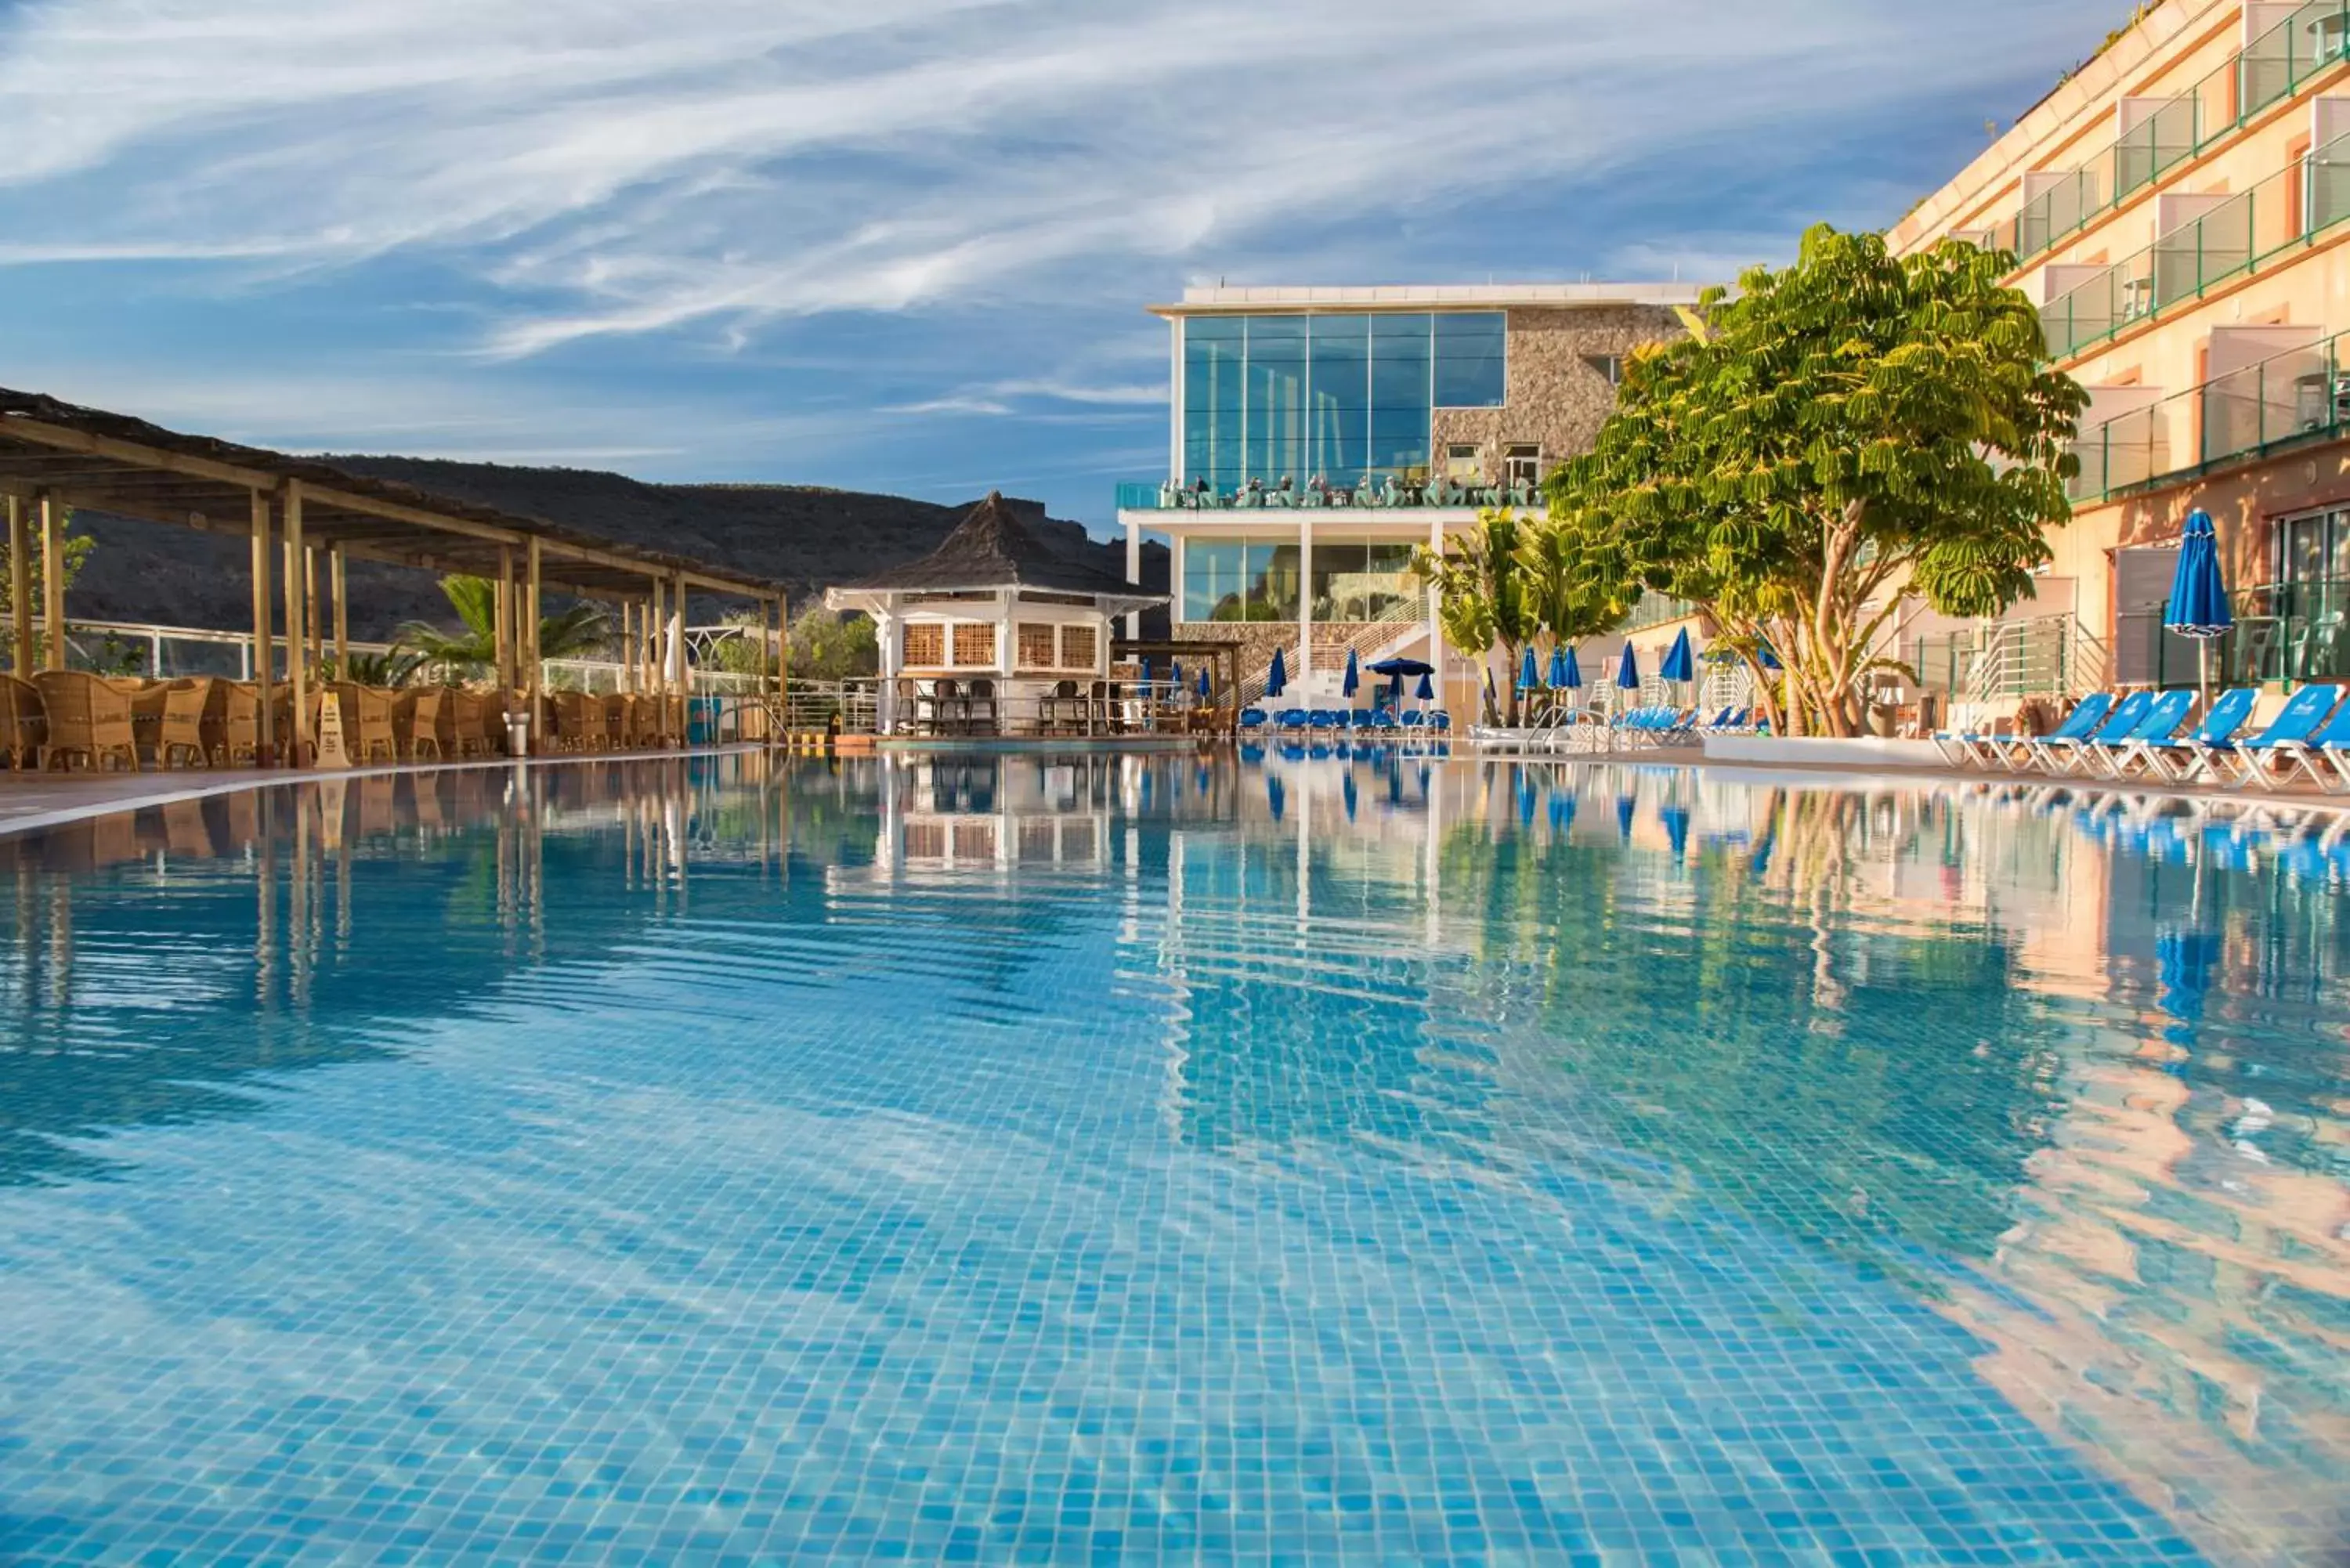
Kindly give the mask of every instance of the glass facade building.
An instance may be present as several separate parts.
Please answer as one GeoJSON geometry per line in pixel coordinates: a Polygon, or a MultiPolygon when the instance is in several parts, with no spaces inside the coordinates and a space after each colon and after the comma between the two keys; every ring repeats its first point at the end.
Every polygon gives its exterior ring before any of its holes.
{"type": "Polygon", "coordinates": [[[1498,310],[1461,312],[1196,316],[1183,322],[1182,473],[1176,478],[1227,493],[1253,479],[1276,487],[1284,477],[1299,487],[1317,477],[1333,485],[1355,485],[1367,475],[1424,476],[1430,464],[1431,413],[1435,408],[1500,408],[1504,395],[1506,316],[1498,310]]]}

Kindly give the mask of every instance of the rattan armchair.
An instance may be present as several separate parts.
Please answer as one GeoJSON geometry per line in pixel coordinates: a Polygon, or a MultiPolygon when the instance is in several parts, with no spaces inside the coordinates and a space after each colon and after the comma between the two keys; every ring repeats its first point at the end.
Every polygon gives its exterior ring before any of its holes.
{"type": "Polygon", "coordinates": [[[93,769],[103,767],[108,760],[120,758],[131,772],[140,770],[130,695],[113,683],[84,671],[41,671],[35,678],[47,722],[47,732],[38,758],[43,770],[61,760],[68,763],[77,756],[93,769]]]}
{"type": "Polygon", "coordinates": [[[220,681],[220,702],[207,721],[204,734],[205,744],[216,765],[234,765],[241,761],[258,764],[260,747],[260,695],[257,684],[220,681]]]}
{"type": "Polygon", "coordinates": [[[217,683],[208,678],[189,678],[172,682],[162,692],[160,722],[154,745],[155,761],[160,768],[170,769],[179,762],[190,766],[210,768],[213,763],[213,755],[206,742],[205,724],[216,705],[214,689],[217,683]]]}
{"type": "Polygon", "coordinates": [[[11,766],[21,769],[38,762],[47,736],[46,711],[39,690],[33,683],[13,675],[0,675],[0,750],[5,750],[11,766]]]}

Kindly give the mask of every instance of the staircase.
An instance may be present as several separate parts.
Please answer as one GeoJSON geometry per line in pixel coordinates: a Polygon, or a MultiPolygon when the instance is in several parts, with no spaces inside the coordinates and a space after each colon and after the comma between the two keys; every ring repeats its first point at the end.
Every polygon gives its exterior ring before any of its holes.
{"type": "MultiPolygon", "coordinates": [[[[1283,652],[1292,680],[1279,703],[1309,708],[1352,705],[1341,690],[1347,654],[1353,651],[1360,667],[1381,660],[1425,635],[1425,610],[1415,602],[1397,605],[1380,618],[1367,622],[1316,625],[1314,628],[1314,673],[1301,678],[1297,647],[1294,643],[1283,652]]],[[[1242,680],[1241,707],[1253,706],[1263,701],[1266,667],[1260,667],[1242,680]]],[[[1366,682],[1377,679],[1364,674],[1366,682]]]]}

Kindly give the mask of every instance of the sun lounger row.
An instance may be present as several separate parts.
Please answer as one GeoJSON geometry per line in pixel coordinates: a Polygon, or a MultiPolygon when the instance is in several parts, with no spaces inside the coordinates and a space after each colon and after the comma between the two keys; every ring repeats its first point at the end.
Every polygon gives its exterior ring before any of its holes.
{"type": "Polygon", "coordinates": [[[2232,787],[2252,784],[2272,791],[2304,779],[2328,794],[2350,794],[2350,703],[2343,703],[2344,687],[2309,684],[2295,691],[2267,726],[2247,735],[2258,693],[2251,688],[2232,689],[2217,697],[2200,722],[2189,721],[2195,692],[2184,691],[2090,695],[2053,733],[2038,737],[1990,732],[1944,732],[1934,739],[1951,763],[1994,771],[2108,780],[2139,778],[2171,784],[2210,783],[2232,787]]]}
{"type": "Polygon", "coordinates": [[[1288,709],[1271,715],[1260,709],[1244,710],[1240,721],[1243,731],[1273,730],[1287,733],[1392,732],[1402,733],[1447,732],[1451,728],[1451,715],[1443,711],[1399,712],[1389,710],[1328,710],[1288,709]]]}

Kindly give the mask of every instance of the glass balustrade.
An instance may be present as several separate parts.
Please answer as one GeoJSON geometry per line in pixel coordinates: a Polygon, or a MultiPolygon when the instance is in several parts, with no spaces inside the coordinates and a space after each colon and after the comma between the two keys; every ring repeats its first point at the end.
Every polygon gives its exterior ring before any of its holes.
{"type": "Polygon", "coordinates": [[[2338,335],[2308,346],[2289,349],[2084,430],[2074,447],[2081,471],[2067,485],[2075,504],[2092,504],[2146,484],[2303,440],[2338,436],[2350,422],[2350,364],[2345,364],[2345,336],[2338,335]]]}
{"type": "Polygon", "coordinates": [[[2140,321],[2258,267],[2350,219],[2350,135],[2314,151],[2306,159],[2239,194],[2209,198],[2209,208],[2185,220],[2147,249],[2114,264],[2041,307],[2041,316],[2049,354],[2058,359],[2072,357],[2140,321]]]}
{"type": "Polygon", "coordinates": [[[2221,66],[2179,93],[2073,170],[2027,177],[2028,199],[2016,214],[1990,230],[1988,248],[2009,251],[2026,262],[2066,239],[2276,104],[2297,94],[2345,57],[2345,38],[2350,36],[2350,0],[2322,0],[2299,9],[2221,66]]]}

